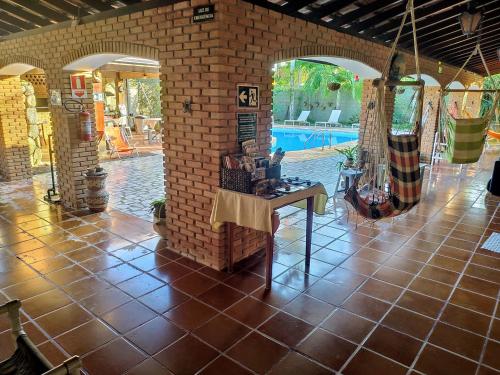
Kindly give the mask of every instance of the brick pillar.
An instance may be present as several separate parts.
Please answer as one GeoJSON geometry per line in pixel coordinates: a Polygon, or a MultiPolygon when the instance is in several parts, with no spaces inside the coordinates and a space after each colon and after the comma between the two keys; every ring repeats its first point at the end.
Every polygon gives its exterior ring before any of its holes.
{"type": "MultiPolygon", "coordinates": [[[[85,195],[85,180],[83,175],[86,170],[97,165],[98,161],[97,142],[81,141],[80,130],[77,114],[66,111],[63,106],[50,106],[53,124],[53,135],[58,188],[63,204],[68,207],[75,208],[86,208],[85,195]]],[[[62,102],[71,99],[70,78],[70,72],[66,72],[56,68],[46,70],[47,87],[61,90],[62,102]]],[[[91,78],[86,78],[87,98],[82,100],[87,109],[92,112],[93,108],[92,89],[91,78]]],[[[68,108],[77,109],[77,105],[68,105],[68,108]]]]}
{"type": "Polygon", "coordinates": [[[25,179],[31,177],[31,166],[28,142],[28,136],[24,100],[24,96],[21,90],[20,76],[0,76],[0,174],[2,178],[8,181],[25,179]]]}
{"type": "Polygon", "coordinates": [[[432,152],[435,134],[438,128],[439,114],[440,91],[440,87],[430,86],[425,86],[424,90],[423,111],[423,117],[428,110],[427,120],[423,124],[423,128],[421,144],[421,158],[423,161],[430,162],[432,156],[432,152]]]}

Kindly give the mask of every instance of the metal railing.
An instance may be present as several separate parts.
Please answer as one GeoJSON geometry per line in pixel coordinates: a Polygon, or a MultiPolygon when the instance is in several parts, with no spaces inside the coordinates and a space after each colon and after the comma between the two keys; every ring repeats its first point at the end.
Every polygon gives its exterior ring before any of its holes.
{"type": "Polygon", "coordinates": [[[326,129],[317,129],[319,130],[314,130],[311,134],[304,142],[304,149],[306,149],[307,144],[310,140],[320,136],[322,137],[322,145],[321,147],[323,151],[325,146],[327,137],[328,135],[328,140],[329,148],[333,147],[332,146],[332,133],[326,129]]]}

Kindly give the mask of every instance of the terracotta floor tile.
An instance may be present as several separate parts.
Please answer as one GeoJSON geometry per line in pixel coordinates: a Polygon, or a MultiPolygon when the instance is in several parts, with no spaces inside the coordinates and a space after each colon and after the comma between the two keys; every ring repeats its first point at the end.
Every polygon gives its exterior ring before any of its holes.
{"type": "Polygon", "coordinates": [[[72,265],[72,266],[56,271],[47,274],[46,277],[53,282],[61,286],[66,285],[70,283],[84,278],[90,276],[90,273],[83,268],[78,265],[72,265]]]}
{"type": "Polygon", "coordinates": [[[120,249],[113,251],[111,254],[123,260],[124,261],[130,261],[148,254],[152,251],[141,246],[134,244],[132,244],[132,245],[124,247],[120,249]]]}
{"type": "Polygon", "coordinates": [[[271,369],[270,375],[286,375],[290,374],[313,375],[324,375],[332,373],[325,368],[317,364],[303,356],[295,352],[291,352],[280,362],[275,366],[271,369]]]}
{"type": "Polygon", "coordinates": [[[65,253],[65,256],[76,262],[82,262],[86,260],[100,256],[106,254],[103,251],[92,246],[88,246],[83,248],[69,252],[65,253]]]}
{"type": "MultiPolygon", "coordinates": [[[[36,345],[38,345],[45,342],[49,339],[47,335],[40,330],[39,326],[34,324],[35,323],[27,322],[23,322],[22,325],[23,330],[25,331],[31,341],[36,345]]],[[[9,330],[10,328],[10,323],[9,325],[9,330]]]]}
{"type": "Polygon", "coordinates": [[[162,351],[155,355],[155,359],[165,366],[172,372],[177,375],[190,375],[195,373],[217,356],[217,352],[191,335],[188,335],[162,351]],[[189,361],[185,359],[189,357],[189,361]]]}
{"type": "Polygon", "coordinates": [[[51,258],[50,261],[42,261],[31,264],[34,269],[42,274],[46,274],[68,267],[75,265],[70,259],[61,255],[54,258],[51,258]]]}
{"type": "Polygon", "coordinates": [[[199,273],[194,272],[173,282],[171,285],[183,292],[189,295],[194,296],[198,296],[205,292],[216,284],[218,282],[214,280],[199,273]]]}
{"type": "Polygon", "coordinates": [[[161,266],[171,262],[171,260],[160,255],[156,253],[150,253],[148,254],[130,261],[129,262],[131,265],[144,271],[149,271],[153,269],[161,266]]]}
{"type": "Polygon", "coordinates": [[[295,298],[300,294],[300,292],[292,288],[273,282],[270,290],[266,290],[263,286],[251,295],[263,302],[278,308],[280,308],[287,304],[295,298]]]}
{"type": "Polygon", "coordinates": [[[245,295],[237,290],[227,286],[223,284],[219,284],[201,294],[198,298],[202,301],[218,310],[223,310],[227,308],[235,303],[245,297],[245,295]]]}
{"type": "Polygon", "coordinates": [[[484,356],[483,363],[494,368],[499,371],[500,371],[500,356],[498,355],[500,352],[500,343],[490,340],[488,340],[485,353],[484,356]]]}
{"type": "Polygon", "coordinates": [[[86,322],[92,319],[93,316],[76,304],[71,304],[36,319],[36,321],[47,333],[53,337],[57,336],[86,322]]]}
{"type": "Polygon", "coordinates": [[[44,293],[23,301],[22,309],[33,318],[35,318],[48,313],[71,303],[71,299],[64,293],[56,289],[44,293]]]}
{"type": "Polygon", "coordinates": [[[314,327],[307,323],[283,312],[280,312],[267,321],[261,326],[260,326],[258,330],[290,347],[294,347],[312,331],[314,327]]]}
{"type": "Polygon", "coordinates": [[[440,311],[444,303],[443,301],[433,298],[422,295],[411,291],[406,291],[401,297],[396,304],[407,309],[427,316],[431,318],[436,318],[440,311]]]}
{"type": "Polygon", "coordinates": [[[105,321],[120,333],[125,333],[154,318],[156,314],[138,302],[132,301],[102,315],[102,319],[105,321]]]}
{"type": "Polygon", "coordinates": [[[358,291],[370,296],[390,302],[394,302],[399,296],[402,293],[403,289],[394,285],[375,279],[370,278],[358,291]]]}
{"type": "Polygon", "coordinates": [[[438,323],[429,339],[429,342],[435,345],[449,350],[456,353],[477,361],[481,353],[482,346],[484,342],[484,338],[480,336],[465,331],[443,323],[438,323]]]}
{"type": "Polygon", "coordinates": [[[261,277],[249,272],[241,272],[229,277],[225,277],[224,283],[245,293],[249,294],[251,293],[263,285],[265,282],[264,278],[261,277]]]}
{"type": "Polygon", "coordinates": [[[190,331],[199,327],[217,314],[217,311],[210,307],[197,301],[192,299],[179,305],[176,307],[166,312],[165,315],[167,318],[183,328],[190,331]]]}
{"type": "Polygon", "coordinates": [[[98,292],[101,292],[109,288],[110,288],[110,284],[93,276],[91,277],[85,278],[72,283],[63,287],[64,291],[69,295],[76,300],[80,300],[98,292]]]}
{"type": "Polygon", "coordinates": [[[15,351],[16,347],[14,342],[10,331],[6,331],[2,333],[0,333],[0,361],[3,361],[11,357],[15,351]]]}
{"type": "Polygon", "coordinates": [[[39,277],[27,281],[9,287],[4,289],[4,291],[10,299],[18,299],[23,300],[37,295],[46,292],[55,288],[53,284],[49,282],[46,279],[39,277]]]}
{"type": "Polygon", "coordinates": [[[382,266],[378,271],[374,273],[373,278],[401,287],[406,287],[410,282],[415,275],[405,272],[401,271],[391,268],[382,266]]]}
{"type": "Polygon", "coordinates": [[[355,293],[343,304],[343,308],[356,314],[367,318],[376,321],[380,320],[385,313],[390,307],[390,305],[384,302],[362,294],[360,293],[355,293]]]}
{"type": "Polygon", "coordinates": [[[165,283],[147,274],[142,274],[132,278],[116,285],[119,288],[133,297],[136,298],[141,296],[165,285],[165,283]]]}
{"type": "Polygon", "coordinates": [[[494,319],[493,322],[491,331],[490,336],[490,338],[496,340],[496,341],[500,341],[500,319],[494,319]]]}
{"type": "Polygon", "coordinates": [[[415,261],[421,262],[425,262],[430,258],[432,254],[431,253],[416,249],[412,248],[408,248],[403,246],[404,247],[400,248],[396,254],[400,257],[401,257],[415,261]]]}
{"type": "Polygon", "coordinates": [[[392,258],[388,259],[384,266],[390,267],[398,270],[412,274],[418,273],[424,265],[423,263],[395,255],[392,258]]]}
{"type": "Polygon", "coordinates": [[[371,276],[380,266],[376,263],[371,262],[360,258],[352,257],[342,263],[342,267],[352,271],[359,274],[367,276],[371,276]]]}
{"type": "Polygon", "coordinates": [[[224,351],[241,338],[251,331],[249,329],[234,320],[223,315],[219,315],[207,322],[207,323],[195,330],[195,334],[204,341],[221,351],[224,351]]]}
{"type": "Polygon", "coordinates": [[[29,264],[37,262],[44,260],[47,260],[58,255],[57,251],[52,250],[48,247],[45,246],[40,248],[26,252],[23,253],[18,255],[18,258],[29,264]]]}
{"type": "Polygon", "coordinates": [[[492,282],[477,278],[466,275],[463,275],[458,285],[459,288],[468,290],[494,298],[496,297],[500,289],[500,285],[492,282]]]}
{"type": "Polygon", "coordinates": [[[129,375],[171,375],[172,373],[167,369],[161,365],[155,360],[149,357],[148,359],[132,369],[126,373],[129,375]]]}
{"type": "Polygon", "coordinates": [[[318,329],[304,341],[299,345],[298,350],[303,353],[326,366],[335,370],[339,370],[349,357],[354,351],[356,347],[347,341],[323,330],[318,329]],[[335,356],[331,354],[335,352],[335,356]]]}
{"type": "Polygon", "coordinates": [[[342,374],[350,375],[373,374],[396,375],[402,375],[407,373],[407,368],[399,364],[372,352],[362,348],[352,359],[344,370],[342,374]]]}
{"type": "Polygon", "coordinates": [[[276,309],[258,300],[251,297],[246,297],[224,312],[239,321],[251,327],[256,327],[266,320],[278,311],[276,309]]]}
{"type": "Polygon", "coordinates": [[[260,374],[264,374],[268,371],[288,353],[288,349],[272,341],[257,333],[253,332],[228,351],[227,355],[231,357],[245,366],[260,374]]]}
{"type": "Polygon", "coordinates": [[[245,369],[226,357],[221,356],[204,368],[199,374],[202,375],[213,375],[228,374],[235,375],[249,375],[252,373],[245,369]]]}
{"type": "Polygon", "coordinates": [[[320,280],[314,284],[306,293],[307,294],[330,304],[338,306],[342,304],[352,293],[354,290],[354,288],[332,283],[324,280],[320,280]]]}
{"type": "Polygon", "coordinates": [[[48,341],[36,347],[42,352],[42,353],[45,358],[51,363],[54,364],[60,364],[65,361],[68,357],[68,356],[63,353],[60,349],[61,348],[56,347],[53,342],[48,341]]]}
{"type": "Polygon", "coordinates": [[[56,340],[69,354],[81,356],[116,338],[117,336],[111,329],[101,322],[95,319],[94,319],[72,330],[65,333],[57,338],[56,340]]]}
{"type": "Polygon", "coordinates": [[[431,345],[426,345],[419,358],[415,366],[415,369],[429,375],[446,375],[453,374],[474,375],[476,368],[476,364],[473,362],[438,348],[431,345]]]}
{"type": "Polygon", "coordinates": [[[162,287],[139,298],[139,301],[158,313],[162,314],[180,304],[191,298],[183,293],[173,288],[168,285],[162,287]]]}
{"type": "Polygon", "coordinates": [[[456,305],[474,310],[478,312],[490,315],[494,309],[495,300],[475,293],[460,289],[456,289],[451,298],[450,302],[456,305]]]}
{"type": "Polygon", "coordinates": [[[104,254],[84,261],[80,263],[81,266],[93,273],[97,273],[106,269],[114,267],[119,265],[124,262],[120,259],[108,254],[104,254]]]}
{"type": "Polygon", "coordinates": [[[416,314],[410,311],[395,306],[382,321],[382,324],[392,329],[409,335],[422,340],[427,336],[433,325],[434,320],[419,314],[416,314]]]}
{"type": "Polygon", "coordinates": [[[97,315],[101,315],[122,305],[126,303],[131,300],[131,297],[127,295],[123,292],[117,288],[111,287],[111,288],[104,290],[82,300],[80,303],[95,314],[97,315]]]}
{"type": "Polygon", "coordinates": [[[145,359],[145,356],[131,345],[121,338],[118,339],[91,353],[83,358],[83,367],[92,374],[120,375],[132,368],[145,359]]]}
{"type": "Polygon", "coordinates": [[[326,247],[328,249],[340,252],[347,254],[352,254],[359,250],[361,246],[359,245],[344,241],[340,240],[335,240],[326,247]]]}
{"type": "Polygon", "coordinates": [[[116,284],[132,278],[141,274],[142,272],[135,268],[127,264],[123,264],[118,266],[105,270],[99,273],[99,276],[111,283],[116,284]]]}
{"type": "Polygon", "coordinates": [[[484,267],[479,265],[473,264],[469,264],[465,270],[465,274],[475,277],[479,278],[499,284],[500,284],[500,270],[492,268],[484,267]]]}
{"type": "Polygon", "coordinates": [[[360,344],[373,328],[376,325],[370,321],[348,312],[345,310],[339,309],[320,326],[336,335],[360,344]]]}
{"type": "Polygon", "coordinates": [[[480,314],[474,312],[474,311],[466,309],[456,306],[452,304],[448,304],[445,308],[442,315],[441,314],[440,320],[460,328],[465,329],[470,331],[481,335],[486,336],[490,321],[490,317],[480,314]]]}
{"type": "Polygon", "coordinates": [[[291,302],[284,307],[283,306],[283,310],[311,324],[316,325],[320,323],[323,319],[333,311],[334,306],[324,302],[316,299],[305,294],[301,294],[291,302]]]}
{"type": "Polygon", "coordinates": [[[363,346],[405,365],[409,366],[412,362],[421,347],[423,343],[420,341],[398,332],[391,329],[379,326],[371,335],[363,346]]]}
{"type": "Polygon", "coordinates": [[[152,355],[158,352],[183,336],[186,332],[176,326],[162,317],[156,317],[148,322],[127,334],[126,337],[135,345],[150,355],[152,355]]]}
{"type": "Polygon", "coordinates": [[[412,290],[431,297],[437,298],[441,300],[446,300],[449,296],[451,294],[452,288],[450,285],[419,277],[418,277],[410,283],[408,288],[412,290]]]}
{"type": "Polygon", "coordinates": [[[319,280],[319,278],[309,274],[303,272],[297,269],[292,268],[286,271],[274,279],[274,281],[295,289],[301,291],[303,291],[307,289],[317,281],[319,280]]]}
{"type": "Polygon", "coordinates": [[[193,270],[180,264],[176,262],[171,262],[149,271],[148,273],[164,281],[164,282],[171,283],[178,279],[187,275],[193,272],[193,270]]]}

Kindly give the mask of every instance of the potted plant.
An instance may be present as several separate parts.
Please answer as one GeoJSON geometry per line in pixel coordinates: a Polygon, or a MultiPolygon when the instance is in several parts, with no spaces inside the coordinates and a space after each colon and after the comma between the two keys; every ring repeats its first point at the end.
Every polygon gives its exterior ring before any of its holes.
{"type": "Polygon", "coordinates": [[[164,198],[154,200],[150,204],[150,212],[152,212],[154,217],[153,228],[158,234],[164,238],[168,237],[167,236],[166,217],[166,199],[164,198]]]}
{"type": "Polygon", "coordinates": [[[339,171],[342,169],[348,169],[354,167],[354,166],[357,162],[358,152],[358,145],[353,146],[340,149],[336,148],[335,150],[337,151],[346,158],[344,161],[338,161],[337,163],[337,167],[339,171]]]}

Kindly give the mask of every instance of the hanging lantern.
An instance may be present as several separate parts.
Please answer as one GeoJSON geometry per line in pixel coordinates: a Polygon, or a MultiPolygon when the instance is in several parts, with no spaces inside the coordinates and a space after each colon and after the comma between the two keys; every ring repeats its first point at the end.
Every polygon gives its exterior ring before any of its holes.
{"type": "Polygon", "coordinates": [[[331,82],[327,84],[327,88],[331,91],[335,91],[339,90],[341,85],[339,83],[333,82],[331,82]]]}
{"type": "Polygon", "coordinates": [[[476,11],[472,11],[468,10],[459,15],[459,20],[462,32],[465,36],[469,37],[473,35],[477,32],[480,27],[481,22],[483,14],[480,10],[476,11]]]}

